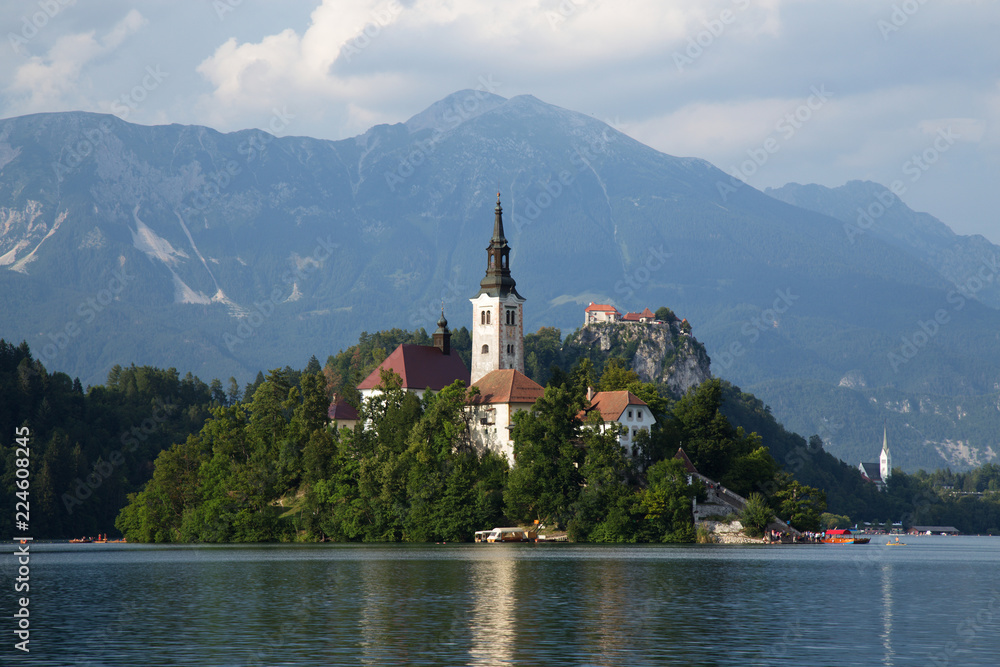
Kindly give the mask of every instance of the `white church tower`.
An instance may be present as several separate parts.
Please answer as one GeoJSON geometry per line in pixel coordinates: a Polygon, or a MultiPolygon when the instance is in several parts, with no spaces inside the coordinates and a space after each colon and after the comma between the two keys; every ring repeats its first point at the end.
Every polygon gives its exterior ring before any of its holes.
{"type": "Polygon", "coordinates": [[[879,461],[880,476],[883,483],[886,483],[891,475],[891,457],[887,441],[887,433],[885,425],[884,427],[883,445],[879,461]]]}
{"type": "Polygon", "coordinates": [[[487,250],[487,268],[478,294],[470,300],[473,306],[472,349],[471,362],[471,382],[474,383],[493,370],[514,369],[524,374],[523,309],[524,298],[517,293],[509,266],[509,255],[510,249],[504,236],[500,198],[498,193],[493,234],[487,250]]]}

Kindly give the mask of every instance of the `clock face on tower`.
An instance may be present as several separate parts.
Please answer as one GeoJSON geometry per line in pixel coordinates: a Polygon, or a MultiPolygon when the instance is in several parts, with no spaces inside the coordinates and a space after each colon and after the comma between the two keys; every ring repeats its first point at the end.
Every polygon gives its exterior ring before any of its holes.
{"type": "Polygon", "coordinates": [[[486,273],[480,284],[480,292],[471,299],[473,308],[471,381],[474,383],[489,372],[500,369],[514,369],[524,373],[523,316],[523,304],[525,300],[516,290],[516,284],[510,272],[509,261],[510,248],[504,235],[501,204],[498,192],[493,233],[487,248],[487,262],[486,273]]]}

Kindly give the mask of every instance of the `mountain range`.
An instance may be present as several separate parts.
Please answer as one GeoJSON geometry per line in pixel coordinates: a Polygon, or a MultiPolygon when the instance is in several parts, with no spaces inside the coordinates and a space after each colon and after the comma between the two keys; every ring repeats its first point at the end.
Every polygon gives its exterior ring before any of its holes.
{"type": "Polygon", "coordinates": [[[996,459],[1000,421],[1000,292],[996,279],[1000,249],[981,237],[960,237],[932,216],[911,211],[894,193],[875,183],[851,182],[841,188],[791,184],[765,193],[743,184],[702,159],[674,157],[654,150],[589,116],[550,105],[528,95],[509,98],[467,89],[443,99],[403,123],[375,126],[359,137],[330,141],[250,130],[225,134],[199,126],[138,126],[107,115],[76,112],[31,115],[0,121],[0,338],[27,341],[46,366],[96,385],[114,364],[140,363],[191,371],[199,377],[248,380],[261,369],[304,365],[312,354],[322,359],[353,343],[364,330],[434,327],[442,306],[453,328],[469,324],[499,191],[518,291],[527,298],[525,331],[553,325],[567,333],[580,325],[589,302],[612,303],[624,312],[667,306],[690,323],[712,358],[713,373],[757,395],[790,430],[822,436],[827,450],[851,463],[877,459],[885,424],[896,464],[903,468],[968,467],[996,459]]]}

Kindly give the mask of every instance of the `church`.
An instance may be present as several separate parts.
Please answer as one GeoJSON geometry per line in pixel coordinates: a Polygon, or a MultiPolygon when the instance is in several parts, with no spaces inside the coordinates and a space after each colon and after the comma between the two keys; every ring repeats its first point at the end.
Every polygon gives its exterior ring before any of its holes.
{"type": "Polygon", "coordinates": [[[883,444],[878,463],[872,462],[861,462],[859,465],[859,470],[865,480],[875,483],[879,490],[884,491],[886,487],[886,484],[891,475],[892,464],[887,439],[887,431],[884,425],[883,444]]]}
{"type": "MultiPolygon", "coordinates": [[[[524,374],[524,298],[518,293],[510,265],[510,248],[504,233],[502,209],[498,192],[492,235],[486,250],[486,269],[478,292],[472,298],[471,371],[451,349],[450,334],[443,311],[430,346],[401,344],[370,374],[357,387],[364,401],[381,391],[382,371],[391,371],[401,378],[403,389],[421,396],[428,390],[436,392],[458,380],[477,388],[479,393],[471,399],[467,408],[470,442],[480,453],[491,450],[505,457],[510,464],[514,465],[514,450],[511,429],[514,415],[521,410],[530,410],[545,389],[524,374]]],[[[602,430],[607,430],[614,421],[620,424],[620,443],[629,452],[634,437],[642,430],[651,428],[656,421],[645,403],[626,390],[588,394],[589,407],[579,416],[582,421],[591,411],[601,416],[602,430]]],[[[330,417],[339,424],[338,415],[344,415],[344,424],[357,424],[357,414],[338,404],[330,408],[330,417]]]]}
{"type": "Polygon", "coordinates": [[[501,203],[498,193],[492,237],[486,251],[486,271],[478,293],[470,299],[473,308],[471,374],[457,353],[452,352],[450,342],[451,335],[443,311],[431,346],[401,344],[357,386],[363,401],[380,392],[382,371],[392,371],[401,378],[403,389],[421,396],[428,390],[436,392],[458,380],[480,389],[469,405],[471,443],[479,450],[490,449],[504,456],[513,464],[513,443],[510,437],[511,418],[517,411],[530,409],[545,389],[524,375],[523,297],[518,293],[509,265],[510,248],[504,234],[501,203]]]}
{"type": "Polygon", "coordinates": [[[543,388],[524,374],[523,298],[518,292],[509,265],[510,248],[504,235],[501,204],[498,193],[492,237],[486,250],[487,260],[486,272],[477,294],[470,299],[473,309],[471,372],[472,385],[479,389],[479,394],[473,398],[470,407],[470,439],[479,452],[489,449],[505,456],[510,464],[514,463],[513,441],[509,432],[515,412],[530,409],[544,392],[543,388]]]}

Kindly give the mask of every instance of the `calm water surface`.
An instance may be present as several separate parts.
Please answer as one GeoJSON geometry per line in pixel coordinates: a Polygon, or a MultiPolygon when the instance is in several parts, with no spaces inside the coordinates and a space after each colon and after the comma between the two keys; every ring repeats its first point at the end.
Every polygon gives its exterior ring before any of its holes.
{"type": "MultiPolygon", "coordinates": [[[[870,545],[754,546],[421,545],[417,546],[293,545],[255,546],[34,545],[31,563],[31,654],[13,652],[10,639],[2,648],[3,664],[68,665],[984,665],[1000,665],[1000,538],[906,537],[906,547],[887,547],[876,538],[870,545]]],[[[5,579],[10,580],[10,556],[4,562],[5,579]]]]}

